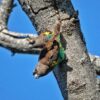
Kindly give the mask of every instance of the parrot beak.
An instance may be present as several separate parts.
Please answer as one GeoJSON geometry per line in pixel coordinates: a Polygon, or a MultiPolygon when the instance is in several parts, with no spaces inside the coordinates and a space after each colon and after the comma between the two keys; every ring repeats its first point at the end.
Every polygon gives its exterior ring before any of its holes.
{"type": "Polygon", "coordinates": [[[33,74],[34,78],[38,79],[38,78],[43,76],[47,74],[49,71],[49,67],[48,66],[43,64],[39,62],[38,63],[36,66],[35,71],[34,69],[33,74]]]}

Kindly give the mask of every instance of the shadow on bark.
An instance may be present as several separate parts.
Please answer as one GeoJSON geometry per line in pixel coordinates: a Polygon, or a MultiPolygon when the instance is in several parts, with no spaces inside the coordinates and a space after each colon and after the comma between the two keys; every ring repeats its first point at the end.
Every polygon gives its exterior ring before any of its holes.
{"type": "MultiPolygon", "coordinates": [[[[64,99],[64,100],[68,100],[68,90],[67,85],[68,81],[67,83],[67,76],[68,78],[67,73],[72,71],[74,69],[72,67],[67,64],[68,60],[67,55],[65,55],[65,60],[62,61],[59,65],[59,66],[54,69],[54,74],[57,80],[57,82],[60,84],[58,84],[61,91],[62,95],[64,99]]],[[[62,34],[61,36],[61,41],[62,45],[65,50],[67,49],[67,42],[64,38],[62,34]]]]}
{"type": "Polygon", "coordinates": [[[64,100],[68,100],[68,94],[67,81],[67,73],[72,71],[73,69],[69,66],[67,64],[67,60],[65,60],[60,64],[59,65],[59,66],[54,69],[54,74],[57,79],[58,84],[59,82],[59,87],[61,91],[62,95],[64,98],[64,100]]]}

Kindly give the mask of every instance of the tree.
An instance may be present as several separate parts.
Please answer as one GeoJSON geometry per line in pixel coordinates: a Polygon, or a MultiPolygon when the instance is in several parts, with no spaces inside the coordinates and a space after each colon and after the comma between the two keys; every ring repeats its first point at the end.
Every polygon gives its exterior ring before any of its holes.
{"type": "MultiPolygon", "coordinates": [[[[100,90],[97,84],[100,84],[100,83],[96,78],[96,74],[100,75],[100,67],[99,69],[100,63],[99,65],[100,59],[97,57],[93,56],[89,56],[89,55],[86,48],[86,44],[80,28],[80,24],[78,16],[78,11],[75,11],[72,4],[70,0],[24,0],[19,0],[20,3],[23,9],[29,17],[33,24],[36,28],[39,33],[47,27],[51,30],[54,30],[54,25],[59,15],[62,22],[61,30],[62,36],[62,37],[65,41],[64,40],[64,45],[66,49],[65,51],[67,59],[62,64],[58,65],[63,67],[56,67],[54,70],[54,74],[56,78],[63,96],[65,100],[98,100],[100,99],[99,94],[100,94],[100,90]]],[[[10,13],[13,8],[13,0],[2,0],[2,2],[0,8],[0,46],[1,46],[8,49],[14,53],[26,53],[39,54],[42,48],[39,46],[42,45],[42,41],[40,45],[40,38],[36,37],[35,37],[31,34],[20,34],[13,32],[9,32],[7,29],[7,23],[9,16],[10,13]],[[27,38],[34,38],[35,40],[35,44],[30,44],[27,40],[27,38]]]]}

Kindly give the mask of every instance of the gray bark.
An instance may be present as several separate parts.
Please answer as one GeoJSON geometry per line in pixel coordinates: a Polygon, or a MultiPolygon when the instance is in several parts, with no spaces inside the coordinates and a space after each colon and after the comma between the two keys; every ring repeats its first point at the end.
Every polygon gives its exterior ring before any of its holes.
{"type": "Polygon", "coordinates": [[[96,71],[97,75],[100,75],[100,57],[98,56],[90,55],[91,62],[96,66],[94,67],[96,71]]]}
{"type": "Polygon", "coordinates": [[[13,0],[9,0],[5,1],[7,0],[2,0],[0,7],[0,46],[4,47],[8,49],[13,53],[26,53],[35,54],[39,54],[41,50],[41,47],[39,46],[43,45],[43,41],[44,43],[43,39],[40,39],[40,37],[34,35],[27,33],[29,34],[25,34],[19,33],[21,34],[13,32],[9,32],[7,29],[7,24],[10,13],[12,11],[13,5],[13,0]],[[32,39],[34,39],[35,43],[31,43],[28,41],[32,39]]]}
{"type": "Polygon", "coordinates": [[[1,31],[5,28],[7,28],[7,25],[6,25],[8,21],[8,20],[12,7],[13,0],[9,0],[5,1],[7,0],[2,0],[1,4],[0,5],[0,31],[1,31]]]}
{"type": "MultiPolygon", "coordinates": [[[[96,77],[95,64],[92,63],[89,56],[87,51],[86,46],[80,27],[80,23],[78,17],[78,12],[75,11],[70,0],[19,0],[21,5],[23,9],[29,17],[33,24],[36,28],[38,32],[44,31],[46,27],[47,28],[53,31],[54,31],[54,27],[57,19],[58,17],[59,16],[62,22],[61,31],[62,36],[64,40],[63,44],[65,48],[66,60],[62,62],[59,66],[54,69],[54,74],[56,78],[61,91],[62,95],[64,98],[64,100],[100,100],[99,93],[100,95],[99,84],[100,86],[100,81],[97,81],[96,77]],[[98,82],[98,86],[97,84],[98,82]]],[[[6,30],[5,29],[6,26],[9,13],[6,8],[10,8],[11,10],[12,0],[2,0],[3,2],[3,6],[0,6],[0,13],[2,13],[0,16],[0,19],[4,19],[3,20],[0,24],[1,28],[0,37],[0,46],[2,46],[16,52],[25,53],[39,53],[41,49],[40,47],[36,48],[35,46],[39,44],[30,44],[26,37],[29,35],[24,35],[22,34],[20,35],[13,32],[10,32],[6,30]],[[3,17],[3,12],[4,11],[7,17],[3,17]],[[3,10],[3,11],[2,11],[1,10],[2,8],[3,10]]],[[[39,41],[39,39],[30,35],[28,36],[35,39],[35,41],[39,41]]]]}
{"type": "Polygon", "coordinates": [[[35,39],[33,40],[37,40],[35,42],[39,41],[38,40],[38,38],[31,34],[20,34],[12,32],[10,32],[4,29],[4,31],[3,29],[1,33],[0,31],[0,46],[4,47],[11,51],[13,54],[16,53],[24,53],[35,54],[39,54],[41,50],[42,49],[38,46],[37,48],[35,47],[37,43],[33,44],[30,44],[29,40],[28,42],[28,39],[33,38],[35,39]]]}

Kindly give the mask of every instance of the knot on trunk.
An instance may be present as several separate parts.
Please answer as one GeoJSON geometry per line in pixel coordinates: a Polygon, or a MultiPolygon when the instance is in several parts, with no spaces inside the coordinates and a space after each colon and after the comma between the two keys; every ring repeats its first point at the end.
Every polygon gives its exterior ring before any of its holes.
{"type": "Polygon", "coordinates": [[[82,93],[84,90],[85,88],[86,90],[86,83],[83,83],[76,79],[76,80],[71,81],[68,87],[69,93],[71,93],[74,94],[72,93],[78,94],[82,93]]]}

